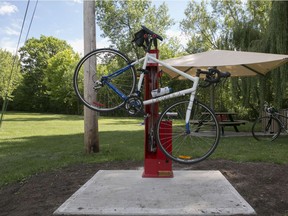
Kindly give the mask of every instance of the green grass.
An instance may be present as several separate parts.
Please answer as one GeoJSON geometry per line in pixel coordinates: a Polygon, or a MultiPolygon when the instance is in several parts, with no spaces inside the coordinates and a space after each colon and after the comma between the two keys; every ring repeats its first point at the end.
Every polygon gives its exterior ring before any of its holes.
{"type": "MultiPolygon", "coordinates": [[[[256,140],[252,137],[251,129],[254,122],[249,122],[244,125],[237,126],[240,132],[247,132],[249,136],[247,137],[239,137],[235,138],[229,137],[222,137],[218,146],[216,150],[210,158],[222,158],[230,160],[247,162],[245,161],[256,162],[266,162],[282,164],[288,164],[288,135],[282,135],[272,142],[260,142],[256,140]]],[[[225,131],[234,131],[234,127],[225,127],[225,131]]]]}
{"type": "Polygon", "coordinates": [[[142,160],[144,155],[143,151],[144,127],[139,125],[143,119],[121,118],[116,119],[110,118],[100,118],[99,122],[100,134],[100,153],[88,155],[84,153],[83,131],[84,126],[83,117],[79,116],[65,115],[38,114],[18,113],[8,113],[5,116],[0,133],[0,187],[8,183],[22,180],[34,174],[78,163],[96,163],[109,161],[126,160],[142,160]]]}
{"type": "MultiPolygon", "coordinates": [[[[143,160],[144,134],[144,126],[139,125],[144,119],[137,119],[128,117],[124,118],[112,118],[102,117],[99,119],[100,141],[100,153],[88,155],[84,153],[83,132],[84,124],[82,116],[64,115],[17,113],[11,113],[9,112],[5,114],[4,121],[0,130],[0,187],[13,182],[25,180],[28,177],[35,174],[75,164],[86,163],[104,163],[108,161],[124,161],[130,160],[139,161],[143,160]]],[[[257,161],[284,164],[288,164],[288,148],[287,137],[281,137],[270,143],[262,143],[255,140],[251,137],[225,138],[221,138],[219,145],[215,152],[209,159],[225,159],[244,162],[251,161],[257,161]]],[[[238,128],[242,130],[242,126],[238,128]]]]}
{"type": "Polygon", "coordinates": [[[282,136],[278,137],[275,141],[271,142],[260,142],[254,139],[252,135],[247,137],[222,137],[215,152],[214,152],[210,158],[218,158],[232,160],[242,162],[265,162],[281,164],[288,164],[288,146],[287,139],[288,141],[288,136],[282,136]]]}

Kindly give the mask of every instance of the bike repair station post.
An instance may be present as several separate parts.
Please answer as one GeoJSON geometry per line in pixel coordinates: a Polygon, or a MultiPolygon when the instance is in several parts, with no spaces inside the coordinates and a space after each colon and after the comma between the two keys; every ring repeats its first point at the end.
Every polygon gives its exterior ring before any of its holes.
{"type": "MultiPolygon", "coordinates": [[[[157,146],[156,135],[154,131],[155,126],[158,120],[159,114],[159,106],[157,102],[153,104],[145,106],[145,111],[146,115],[145,122],[145,129],[144,150],[145,154],[144,163],[144,168],[143,177],[158,178],[173,178],[172,164],[172,160],[167,158],[157,146]]],[[[148,62],[146,70],[150,73],[145,74],[144,83],[144,90],[145,88],[144,96],[144,100],[148,100],[152,98],[151,93],[152,90],[158,89],[159,85],[159,80],[160,76],[159,67],[158,63],[154,62],[148,62]]],[[[161,130],[165,130],[165,137],[160,137],[160,139],[168,139],[172,141],[173,140],[168,138],[172,136],[172,123],[165,122],[165,128],[161,130]]],[[[154,50],[150,50],[150,55],[152,55],[158,59],[159,51],[156,47],[154,50]]],[[[172,145],[169,145],[169,151],[172,151],[172,145]]]]}

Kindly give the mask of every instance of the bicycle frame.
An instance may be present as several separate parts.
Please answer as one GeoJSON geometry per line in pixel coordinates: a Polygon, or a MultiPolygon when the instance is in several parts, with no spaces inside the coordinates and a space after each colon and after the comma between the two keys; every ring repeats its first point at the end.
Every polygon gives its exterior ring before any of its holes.
{"type": "MultiPolygon", "coordinates": [[[[143,101],[143,104],[146,105],[152,104],[158,102],[176,97],[177,97],[191,93],[193,93],[191,98],[189,99],[193,101],[194,101],[195,95],[199,80],[199,77],[194,77],[179,70],[155,58],[150,54],[146,53],[145,57],[142,58],[137,61],[132,63],[132,65],[134,65],[144,61],[142,68],[142,69],[146,69],[147,63],[149,60],[157,63],[162,65],[163,66],[184,77],[192,81],[193,82],[193,86],[191,88],[183,90],[166,95],[155,98],[148,100],[143,101]]],[[[142,73],[138,82],[138,85],[137,90],[140,91],[144,78],[144,74],[142,73]]]]}
{"type": "Polygon", "coordinates": [[[287,134],[288,132],[287,126],[283,123],[284,122],[280,119],[282,118],[283,119],[288,119],[288,117],[285,116],[277,112],[272,114],[270,113],[271,118],[272,117],[273,119],[273,117],[279,121],[281,129],[285,131],[287,134]]]}
{"type": "MultiPolygon", "coordinates": [[[[124,94],[111,83],[109,82],[109,78],[117,77],[119,75],[123,73],[130,68],[135,65],[140,64],[142,61],[143,63],[142,69],[145,70],[149,61],[155,62],[180,75],[192,81],[193,83],[192,87],[190,88],[179,91],[162,96],[143,101],[143,105],[147,105],[159,102],[165,100],[177,97],[183,96],[187,94],[191,94],[188,107],[187,108],[185,120],[186,124],[189,124],[189,121],[192,108],[197,88],[198,87],[199,77],[194,77],[179,70],[155,58],[150,54],[146,53],[145,57],[144,57],[133,62],[127,66],[113,73],[108,76],[103,77],[101,81],[105,84],[106,84],[116,93],[124,100],[128,97],[124,94]]],[[[140,92],[141,91],[141,87],[144,79],[144,73],[141,73],[138,83],[137,87],[137,91],[140,92]]]]}

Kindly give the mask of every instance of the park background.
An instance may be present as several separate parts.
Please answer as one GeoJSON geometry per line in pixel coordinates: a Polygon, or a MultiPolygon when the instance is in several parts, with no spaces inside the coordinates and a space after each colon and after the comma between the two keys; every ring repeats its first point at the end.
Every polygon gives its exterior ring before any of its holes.
{"type": "MultiPolygon", "coordinates": [[[[83,106],[77,99],[72,86],[72,78],[76,64],[83,54],[82,25],[82,17],[75,20],[71,18],[82,12],[82,1],[43,1],[39,0],[27,40],[24,35],[19,44],[19,53],[16,47],[26,7],[28,1],[0,1],[0,105],[4,116],[0,132],[0,207],[2,215],[49,215],[94,174],[99,169],[133,169],[142,165],[144,148],[143,117],[128,118],[123,112],[113,113],[114,116],[99,116],[100,144],[100,152],[96,154],[85,154],[83,148],[84,133],[83,106]],[[76,40],[68,39],[68,35],[76,35],[76,40]],[[73,14],[70,8],[77,7],[73,14]],[[46,23],[41,21],[45,14],[46,23]]],[[[161,58],[165,59],[213,49],[248,51],[282,54],[288,54],[288,1],[226,1],[97,1],[96,13],[97,39],[97,47],[108,46],[121,50],[132,58],[143,51],[133,47],[130,42],[142,23],[164,37],[164,41],[160,45],[161,58]],[[173,17],[180,12],[181,16],[173,17]]],[[[259,215],[288,215],[287,205],[287,141],[285,136],[280,136],[274,143],[262,143],[255,140],[250,135],[243,137],[222,137],[219,146],[211,157],[202,163],[183,169],[219,169],[254,208],[259,215]]],[[[279,109],[287,109],[287,65],[272,71],[264,76],[230,78],[215,88],[215,109],[223,111],[235,111],[243,119],[251,121],[259,115],[264,101],[268,101],[279,109]]],[[[189,84],[185,81],[172,80],[168,77],[163,77],[163,85],[168,85],[176,89],[189,84]]],[[[209,105],[210,91],[199,89],[198,98],[209,105]]],[[[25,30],[26,34],[37,1],[31,1],[25,30]]],[[[247,124],[240,129],[250,134],[251,124],[247,124]]]]}
{"type": "MultiPolygon", "coordinates": [[[[109,46],[120,50],[128,55],[133,60],[142,50],[137,48],[130,43],[134,35],[140,28],[142,23],[164,37],[164,42],[160,44],[160,58],[165,59],[215,49],[250,51],[280,54],[287,54],[288,47],[287,2],[283,1],[178,1],[183,11],[182,16],[177,16],[173,21],[172,14],[180,14],[174,1],[163,2],[159,1],[97,1],[96,10],[97,41],[105,41],[105,47],[109,46]]],[[[79,114],[83,113],[83,107],[75,96],[71,83],[75,67],[82,54],[70,45],[68,41],[61,39],[61,35],[83,32],[81,25],[75,23],[79,28],[72,28],[69,22],[69,31],[58,31],[59,38],[51,35],[46,31],[38,37],[27,37],[24,44],[19,46],[19,52],[14,53],[0,47],[1,68],[0,105],[4,109],[4,101],[9,101],[7,109],[16,111],[79,114]],[[14,58],[16,54],[16,62],[14,58]]],[[[215,111],[234,111],[247,120],[254,120],[258,115],[265,100],[279,109],[284,109],[288,107],[287,84],[287,65],[274,70],[265,76],[258,75],[254,77],[238,77],[232,78],[215,89],[215,111]]],[[[58,12],[57,5],[66,6],[67,10],[74,4],[78,5],[76,13],[80,13],[81,3],[73,1],[53,2],[39,1],[35,12],[34,20],[29,29],[33,33],[33,23],[37,23],[37,17],[42,15],[36,12],[42,6],[56,5],[54,10],[58,12]]],[[[190,84],[185,81],[174,80],[168,77],[163,77],[163,86],[170,86],[176,90],[190,84]]],[[[201,101],[210,102],[210,91],[199,90],[198,97],[201,101]]],[[[3,2],[1,7],[12,5],[18,1],[3,2]]],[[[14,13],[21,14],[25,13],[14,5],[14,13]]],[[[67,21],[67,15],[63,14],[63,18],[59,19],[59,24],[54,26],[58,29],[62,19],[67,21]]],[[[29,13],[32,13],[36,1],[31,1],[29,13]]],[[[49,21],[56,22],[50,10],[49,21]]],[[[9,14],[1,13],[1,17],[12,16],[13,10],[9,14]]],[[[1,32],[10,30],[10,36],[13,29],[6,27],[1,32]]],[[[20,1],[24,10],[24,2],[20,1]]],[[[41,29],[45,29],[44,22],[41,29]]]]}

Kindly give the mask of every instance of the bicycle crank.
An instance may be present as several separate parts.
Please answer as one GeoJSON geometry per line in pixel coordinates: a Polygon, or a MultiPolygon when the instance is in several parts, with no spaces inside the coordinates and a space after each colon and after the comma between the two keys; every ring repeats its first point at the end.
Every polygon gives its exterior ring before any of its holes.
{"type": "Polygon", "coordinates": [[[143,103],[141,99],[137,96],[132,96],[134,95],[130,96],[126,99],[125,104],[125,108],[127,112],[131,115],[135,115],[141,111],[143,110],[143,103]]]}

